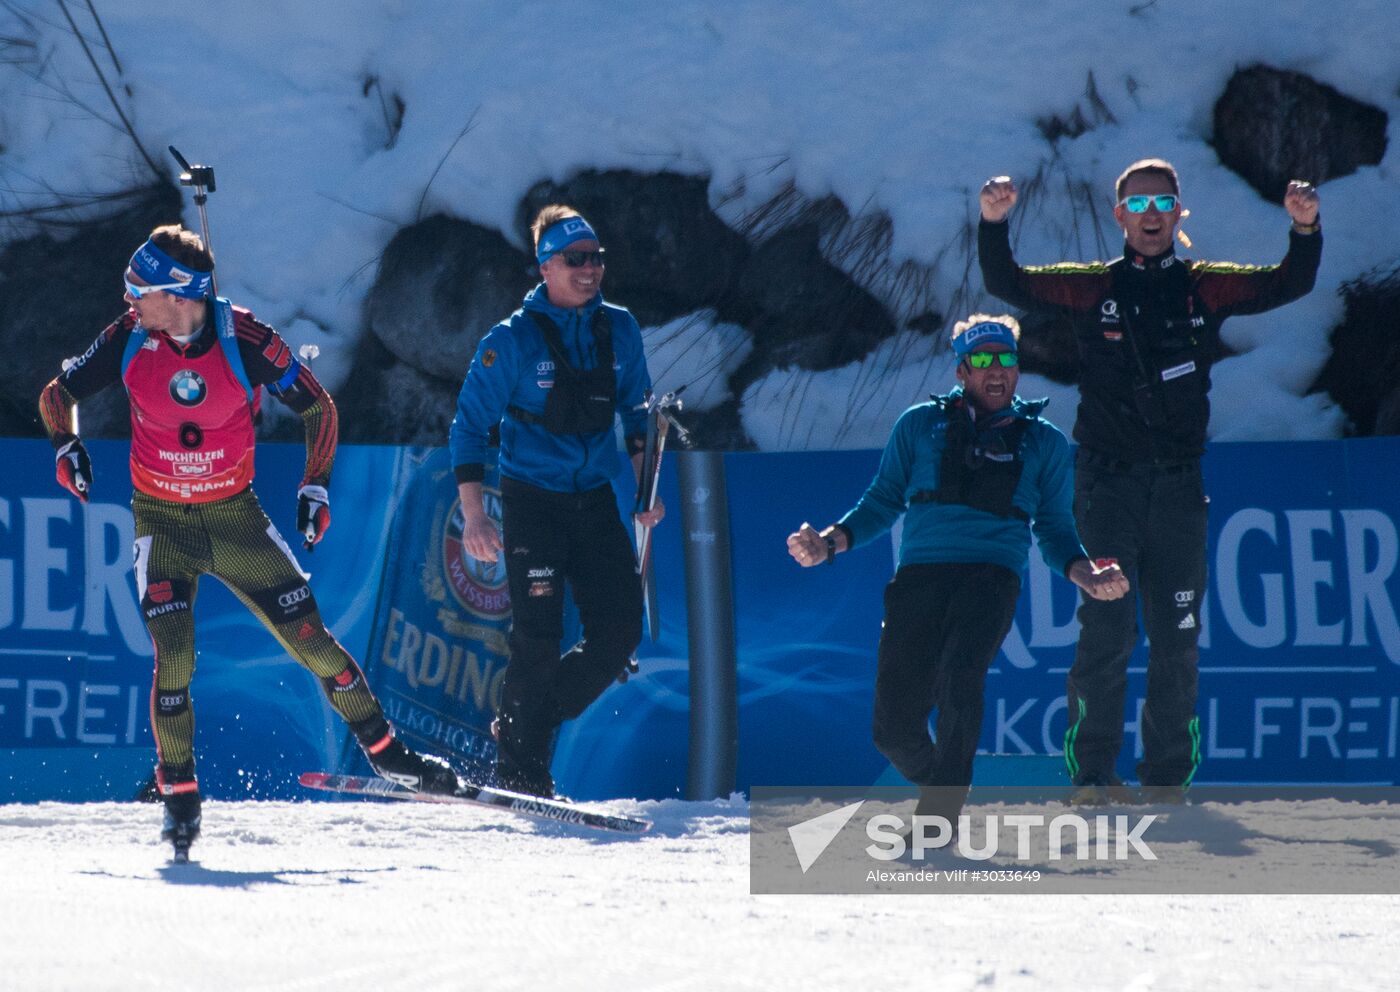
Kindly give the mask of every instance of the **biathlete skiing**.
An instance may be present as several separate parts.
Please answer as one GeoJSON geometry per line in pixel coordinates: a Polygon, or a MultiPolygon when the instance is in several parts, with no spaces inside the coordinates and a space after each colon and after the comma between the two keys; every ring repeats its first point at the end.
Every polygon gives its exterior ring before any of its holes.
{"type": "Polygon", "coordinates": [[[327,630],[297,557],[264,512],[253,489],[255,425],[263,388],[303,419],[307,450],[304,479],[297,493],[297,528],[308,549],[323,538],[330,523],[328,488],[337,445],[337,411],[331,397],[273,328],[212,293],[214,260],[201,236],[170,224],[156,228],[132,256],[124,276],[127,310],[41,392],[40,414],[56,453],[58,483],[86,503],[94,485],[91,462],[74,424],[76,404],[119,382],[127,391],[131,408],[130,466],[135,530],[135,570],[141,613],[156,650],[151,716],[157,752],[156,783],[165,808],[162,837],[172,842],[181,861],[201,829],[201,799],[196,771],[191,683],[195,668],[194,603],[200,578],[208,573],[223,581],[297,660],[317,677],[331,706],[349,725],[376,772],[412,790],[454,793],[459,779],[442,759],[415,753],[397,739],[358,664],[327,630]]]}

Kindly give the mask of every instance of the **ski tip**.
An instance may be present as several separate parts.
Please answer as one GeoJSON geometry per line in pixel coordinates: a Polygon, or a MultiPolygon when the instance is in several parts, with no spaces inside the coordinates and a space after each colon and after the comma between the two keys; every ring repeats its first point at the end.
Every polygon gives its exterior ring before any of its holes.
{"type": "Polygon", "coordinates": [[[327,773],[323,772],[302,772],[298,778],[299,784],[305,787],[314,788],[321,788],[325,786],[331,776],[327,773]]]}

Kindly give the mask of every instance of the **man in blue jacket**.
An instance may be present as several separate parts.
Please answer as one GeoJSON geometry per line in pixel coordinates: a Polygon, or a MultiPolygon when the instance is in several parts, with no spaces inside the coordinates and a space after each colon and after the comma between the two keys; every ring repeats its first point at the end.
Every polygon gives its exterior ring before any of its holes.
{"type": "MultiPolygon", "coordinates": [[[[543,282],[527,295],[521,308],[485,335],[467,372],[450,432],[450,449],[464,514],[463,543],[466,552],[482,562],[495,562],[503,550],[513,618],[509,641],[511,656],[492,730],[498,741],[497,784],[512,790],[549,797],[555,790],[550,768],[552,736],[563,721],[579,716],[620,675],[641,638],[643,606],[631,540],[619,516],[611,482],[619,468],[614,422],[619,413],[634,472],[639,475],[646,428],[646,400],[651,386],[638,323],[626,309],[603,302],[604,251],[592,226],[571,207],[555,204],[542,208],[531,227],[543,282]],[[485,512],[481,491],[490,433],[499,425],[502,534],[485,512]],[[566,579],[580,614],[584,639],[560,657],[566,579]]],[[[665,515],[660,501],[637,521],[652,527],[665,515]]]]}
{"type": "Polygon", "coordinates": [[[1059,430],[1038,415],[1046,403],[1017,398],[1019,325],[1013,317],[975,314],[954,326],[952,342],[960,387],[906,410],[895,424],[874,479],[854,508],[820,533],[807,523],[787,538],[789,553],[804,568],[833,561],[836,555],[875,540],[905,513],[898,568],[884,595],[885,613],[878,653],[873,728],[875,745],[912,784],[942,788],[927,791],[917,813],[946,816],[954,824],[972,779],[972,763],[981,729],[985,675],[1012,623],[1033,530],[1046,563],[1095,599],[1116,599],[1127,593],[1128,581],[1115,565],[1096,570],[1081,547],[1072,512],[1073,477],[1068,443],[1059,430]],[[936,708],[936,742],[930,739],[926,723],[936,708]]]}

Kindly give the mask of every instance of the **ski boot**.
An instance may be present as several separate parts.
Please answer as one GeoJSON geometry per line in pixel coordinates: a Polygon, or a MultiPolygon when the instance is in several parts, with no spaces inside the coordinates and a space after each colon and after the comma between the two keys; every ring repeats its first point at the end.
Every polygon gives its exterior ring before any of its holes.
{"type": "Polygon", "coordinates": [[[1139,791],[1139,802],[1148,805],[1190,805],[1186,787],[1179,785],[1142,785],[1139,791]]]}
{"type": "MultiPolygon", "coordinates": [[[[926,859],[933,854],[952,853],[955,849],[958,833],[959,816],[968,795],[968,788],[951,786],[920,786],[918,800],[913,811],[913,816],[923,818],[942,817],[950,826],[939,843],[925,845],[922,857],[926,859]]],[[[915,821],[911,820],[910,826],[901,835],[906,844],[907,857],[911,860],[918,860],[920,856],[915,854],[915,821]]],[[[932,841],[933,826],[927,825],[924,836],[932,841]]]]}
{"type": "Polygon", "coordinates": [[[547,798],[556,798],[555,787],[549,767],[549,742],[542,748],[529,746],[509,733],[513,722],[503,715],[492,720],[490,731],[498,746],[494,780],[495,787],[508,791],[547,798]]]}
{"type": "Polygon", "coordinates": [[[360,744],[371,766],[379,776],[413,791],[441,795],[451,795],[457,793],[460,783],[455,772],[445,760],[437,756],[420,754],[411,750],[393,735],[391,729],[373,745],[360,744]]]}
{"type": "Polygon", "coordinates": [[[1068,799],[1068,805],[1085,807],[1128,805],[1134,804],[1137,798],[1132,789],[1124,784],[1116,775],[1111,773],[1107,775],[1093,774],[1084,775],[1075,780],[1073,790],[1068,799]]]}
{"type": "Polygon", "coordinates": [[[172,844],[174,864],[188,863],[190,846],[200,833],[202,801],[192,767],[171,771],[158,766],[155,779],[157,788],[165,807],[161,835],[161,839],[172,844]]]}

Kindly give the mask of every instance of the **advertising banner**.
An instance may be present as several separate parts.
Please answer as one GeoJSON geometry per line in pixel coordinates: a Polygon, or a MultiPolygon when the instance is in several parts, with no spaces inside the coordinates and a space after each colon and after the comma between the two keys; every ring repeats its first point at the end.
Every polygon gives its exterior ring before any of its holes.
{"type": "MultiPolygon", "coordinates": [[[[1209,587],[1202,603],[1186,605],[1201,629],[1202,783],[1393,783],[1400,779],[1400,576],[1400,438],[1212,445],[1204,463],[1211,506],[1209,587]]],[[[0,494],[0,801],[121,799],[139,790],[155,760],[149,726],[152,653],[138,612],[131,568],[132,528],[125,443],[94,441],[95,493],[85,507],[54,485],[51,449],[42,441],[3,440],[0,453],[8,468],[0,494]]],[[[783,539],[805,520],[821,528],[851,507],[875,472],[878,451],[724,455],[738,699],[737,786],[899,784],[870,741],[871,702],[884,587],[894,570],[898,533],[816,569],[800,569],[787,555],[783,539]]],[[[507,658],[508,607],[503,572],[464,559],[455,484],[443,450],[341,446],[331,491],[334,525],[313,555],[294,545],[332,633],[361,661],[392,719],[411,743],[480,767],[491,755],[488,727],[507,658]]],[[[211,798],[293,798],[300,770],[343,770],[361,760],[313,677],[299,667],[220,582],[204,579],[195,609],[198,667],[193,684],[200,783],[211,798]]],[[[689,656],[722,621],[724,604],[706,601],[699,629],[689,629],[686,549],[714,544],[714,521],[681,505],[713,499],[705,484],[693,482],[682,496],[674,459],[662,471],[661,497],[668,509],[653,544],[663,629],[638,649],[640,672],[561,730],[553,768],[561,789],[577,798],[685,796],[692,726],[689,656]]],[[[1064,683],[1077,640],[1076,591],[1032,552],[1013,628],[988,677],[982,751],[1051,763],[1060,752],[1066,721],[1064,683]]],[[[291,534],[304,452],[299,444],[263,444],[255,487],[276,527],[291,534]]],[[[1139,711],[1147,677],[1145,644],[1131,660],[1121,773],[1130,778],[1140,747],[1139,711]]],[[[614,483],[622,512],[630,512],[634,485],[626,469],[614,483]]]]}
{"type": "MultiPolygon", "coordinates": [[[[52,448],[44,441],[2,440],[0,455],[7,469],[0,493],[0,801],[127,799],[137,793],[152,773],[155,757],[149,717],[154,653],[139,613],[132,564],[134,528],[129,503],[131,489],[126,442],[89,441],[95,476],[92,500],[84,506],[55,484],[52,448]]],[[[305,794],[295,783],[296,773],[332,764],[341,751],[344,726],[325,702],[318,681],[290,658],[266,630],[219,581],[206,576],[199,584],[195,610],[197,665],[191,693],[196,722],[195,748],[201,788],[209,798],[294,798],[305,794]]],[[[379,586],[400,453],[394,448],[341,446],[330,491],[334,524],[312,555],[289,538],[332,634],[357,658],[364,658],[379,586]]],[[[259,444],[255,488],[270,519],[283,535],[294,535],[297,491],[306,452],[300,444],[259,444]]]]}
{"type": "MultiPolygon", "coordinates": [[[[1206,488],[1210,498],[1209,587],[1204,603],[1184,605],[1201,625],[1200,696],[1203,759],[1197,783],[1394,783],[1400,779],[1400,628],[1395,604],[1400,600],[1400,439],[1380,438],[1337,442],[1216,444],[1205,459],[1206,488]]],[[[740,665],[740,785],[845,784],[900,781],[870,742],[870,719],[883,587],[893,573],[898,533],[819,568],[800,570],[786,555],[781,538],[805,520],[821,528],[853,505],[877,469],[877,451],[730,456],[728,471],[735,547],[740,665]]],[[[1066,724],[1065,683],[1078,634],[1076,589],[1046,567],[1033,548],[1013,628],[989,674],[981,749],[988,754],[1061,755],[1066,724]]],[[[1125,746],[1117,771],[1130,779],[1141,751],[1140,712],[1146,681],[1147,647],[1141,640],[1130,663],[1125,746]]]]}
{"type": "MultiPolygon", "coordinates": [[[[403,494],[393,521],[379,608],[367,658],[367,675],[397,731],[411,746],[448,757],[476,782],[489,781],[496,748],[489,734],[509,656],[510,603],[503,559],[487,564],[467,556],[461,543],[463,520],[457,486],[446,449],[405,449],[403,494]]],[[[563,729],[556,746],[555,774],[561,789],[576,798],[677,794],[684,782],[687,713],[683,574],[676,531],[680,514],[659,526],[652,555],[661,576],[659,596],[670,653],[661,645],[642,645],[640,674],[610,688],[596,705],[563,729]]],[[[488,465],[482,496],[489,517],[500,524],[499,478],[494,465],[488,465]]],[[[628,466],[615,482],[621,512],[628,521],[636,489],[628,466]]],[[[575,611],[567,608],[563,650],[580,635],[575,611]]],[[[358,766],[360,758],[347,746],[346,765],[358,766]]],[[[662,486],[663,502],[671,488],[662,486]]]]}

